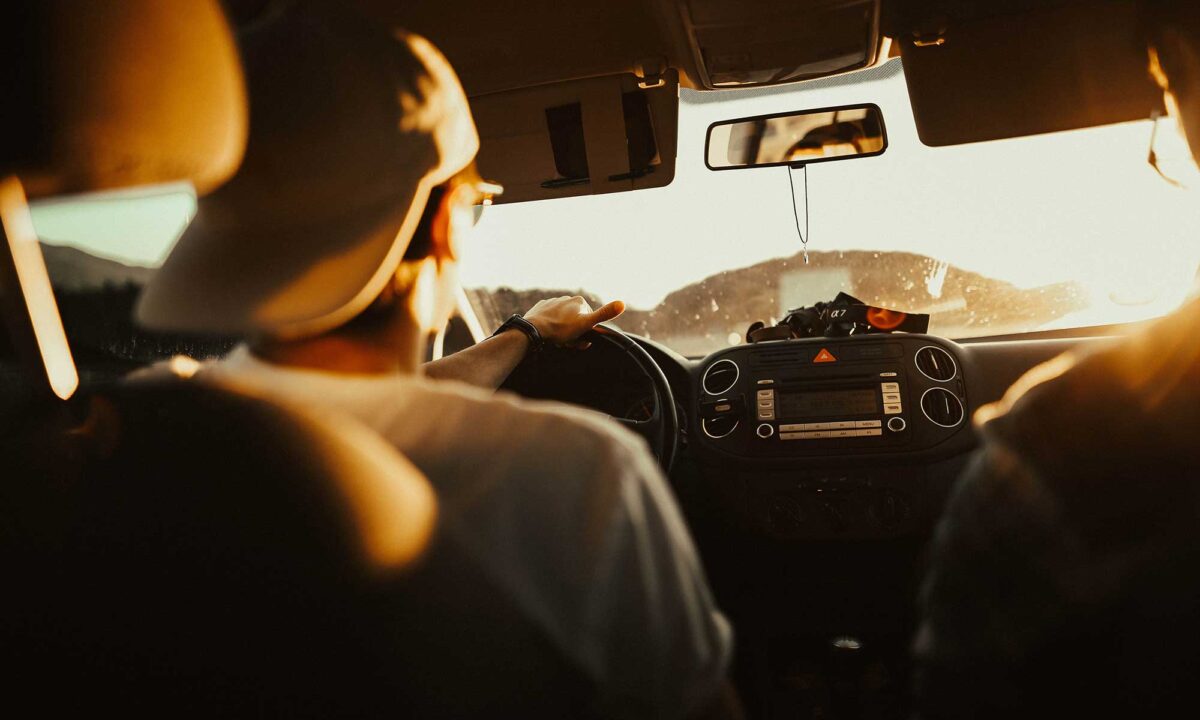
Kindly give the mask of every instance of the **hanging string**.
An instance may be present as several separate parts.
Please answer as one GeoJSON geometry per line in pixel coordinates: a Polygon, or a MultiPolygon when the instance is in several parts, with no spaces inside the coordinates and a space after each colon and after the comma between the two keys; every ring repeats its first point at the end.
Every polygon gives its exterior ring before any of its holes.
{"type": "Polygon", "coordinates": [[[804,190],[805,218],[804,231],[801,233],[798,214],[794,184],[792,176],[794,167],[789,165],[788,170],[789,185],[791,192],[791,196],[796,230],[801,240],[803,252],[804,263],[807,265],[810,261],[807,248],[809,236],[809,205],[808,198],[807,165],[799,165],[804,172],[804,190]]]}

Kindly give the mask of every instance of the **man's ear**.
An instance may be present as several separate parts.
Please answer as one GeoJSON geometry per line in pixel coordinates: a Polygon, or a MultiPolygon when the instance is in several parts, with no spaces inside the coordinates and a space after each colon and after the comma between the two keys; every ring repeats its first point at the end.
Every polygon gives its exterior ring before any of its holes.
{"type": "Polygon", "coordinates": [[[455,259],[451,225],[452,204],[451,200],[452,192],[441,193],[430,227],[430,246],[429,257],[433,259],[439,264],[444,261],[455,259]]]}
{"type": "Polygon", "coordinates": [[[460,184],[442,195],[431,226],[431,249],[430,256],[440,264],[447,261],[457,261],[460,257],[461,241],[474,225],[473,208],[471,203],[472,191],[468,185],[460,184]]]}

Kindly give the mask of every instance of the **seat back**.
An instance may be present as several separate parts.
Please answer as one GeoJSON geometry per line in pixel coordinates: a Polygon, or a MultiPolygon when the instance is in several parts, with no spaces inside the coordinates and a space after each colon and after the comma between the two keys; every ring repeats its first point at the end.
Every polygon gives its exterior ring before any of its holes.
{"type": "Polygon", "coordinates": [[[9,469],[0,485],[0,561],[7,589],[0,596],[0,662],[9,669],[7,698],[46,713],[112,710],[128,715],[337,715],[398,711],[403,690],[399,681],[380,682],[380,668],[397,669],[380,637],[394,635],[379,624],[405,621],[381,612],[381,587],[402,579],[427,546],[433,528],[432,493],[417,472],[380,442],[372,442],[342,421],[335,426],[240,393],[179,379],[127,384],[95,392],[84,421],[65,431],[58,410],[26,413],[21,428],[5,428],[0,450],[9,469]]]}

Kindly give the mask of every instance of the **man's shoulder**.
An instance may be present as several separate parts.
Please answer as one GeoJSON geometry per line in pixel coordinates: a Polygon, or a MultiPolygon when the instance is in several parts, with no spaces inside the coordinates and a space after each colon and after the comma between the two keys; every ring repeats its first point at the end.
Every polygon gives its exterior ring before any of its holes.
{"type": "Polygon", "coordinates": [[[1200,446],[1193,440],[1200,423],[1200,302],[1193,302],[1133,334],[1085,345],[1030,371],[995,405],[983,408],[976,417],[993,417],[982,425],[982,437],[994,463],[999,457],[1023,473],[1034,473],[1059,491],[1076,490],[1097,495],[1107,488],[1117,495],[1128,492],[1128,477],[1165,479],[1191,473],[1200,461],[1200,446]]]}

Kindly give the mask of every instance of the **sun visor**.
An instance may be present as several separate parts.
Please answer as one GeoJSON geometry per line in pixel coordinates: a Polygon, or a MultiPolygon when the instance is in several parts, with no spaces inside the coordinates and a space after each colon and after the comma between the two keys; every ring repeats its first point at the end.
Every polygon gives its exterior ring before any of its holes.
{"type": "Polygon", "coordinates": [[[678,74],[673,68],[648,81],[630,73],[597,77],[472,97],[471,107],[482,142],[477,162],[482,174],[503,184],[506,191],[496,202],[524,201],[626,191],[668,185],[674,177],[678,126],[678,74]]]}
{"type": "Polygon", "coordinates": [[[939,13],[934,6],[953,7],[953,3],[925,3],[926,11],[911,11],[894,30],[898,39],[917,129],[922,142],[930,146],[946,146],[1077,129],[1148,118],[1156,110],[1162,110],[1162,97],[1148,73],[1146,48],[1138,29],[1137,9],[1132,1],[1061,4],[1002,14],[978,12],[981,3],[963,3],[957,14],[939,13]]]}

